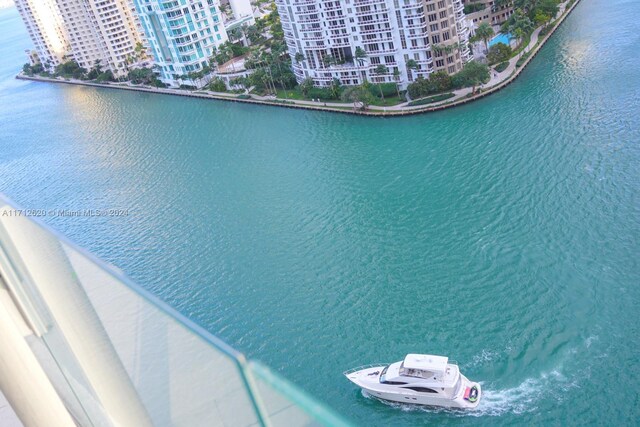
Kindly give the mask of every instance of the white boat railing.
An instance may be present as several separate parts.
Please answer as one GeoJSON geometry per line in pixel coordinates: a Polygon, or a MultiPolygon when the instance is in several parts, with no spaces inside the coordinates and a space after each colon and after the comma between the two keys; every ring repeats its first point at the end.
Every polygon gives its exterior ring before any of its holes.
{"type": "Polygon", "coordinates": [[[353,373],[364,369],[375,368],[380,368],[385,369],[383,368],[389,365],[389,363],[377,363],[375,364],[369,364],[363,365],[347,370],[343,372],[343,375],[348,375],[353,373]]]}
{"type": "MultiPolygon", "coordinates": [[[[343,372],[343,375],[348,375],[361,370],[371,368],[376,368],[381,367],[383,368],[391,364],[389,363],[375,363],[373,364],[367,364],[363,365],[347,370],[343,372]]],[[[454,365],[459,367],[459,365],[457,361],[453,360],[448,360],[447,364],[450,365],[454,365]]]]}

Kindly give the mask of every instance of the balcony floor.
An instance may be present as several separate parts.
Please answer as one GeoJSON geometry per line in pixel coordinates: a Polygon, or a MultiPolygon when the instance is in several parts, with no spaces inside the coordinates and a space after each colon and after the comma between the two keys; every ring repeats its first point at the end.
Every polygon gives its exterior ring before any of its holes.
{"type": "Polygon", "coordinates": [[[2,393],[0,391],[0,426],[7,427],[23,427],[23,424],[22,424],[2,393]]]}

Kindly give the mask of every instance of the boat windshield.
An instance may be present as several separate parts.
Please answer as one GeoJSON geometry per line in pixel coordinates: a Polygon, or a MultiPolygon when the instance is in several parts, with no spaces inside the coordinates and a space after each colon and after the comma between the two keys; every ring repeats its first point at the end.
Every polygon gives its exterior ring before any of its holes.
{"type": "Polygon", "coordinates": [[[385,381],[385,374],[386,374],[388,369],[390,365],[387,365],[382,371],[380,375],[379,380],[382,383],[386,382],[385,381]]]}
{"type": "Polygon", "coordinates": [[[434,376],[434,373],[433,373],[429,371],[425,371],[418,369],[412,369],[406,368],[402,365],[399,372],[401,376],[406,376],[420,378],[429,379],[434,376]]]}

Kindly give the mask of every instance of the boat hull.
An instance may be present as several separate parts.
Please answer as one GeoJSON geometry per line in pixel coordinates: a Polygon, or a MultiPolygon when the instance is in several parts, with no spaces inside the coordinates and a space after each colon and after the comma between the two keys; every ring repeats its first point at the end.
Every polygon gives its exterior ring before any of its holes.
{"type": "Polygon", "coordinates": [[[435,394],[416,391],[405,388],[400,389],[399,387],[380,383],[379,378],[384,366],[375,366],[344,374],[352,382],[358,386],[371,396],[387,401],[420,405],[460,409],[473,409],[477,407],[481,399],[482,393],[480,384],[468,380],[464,375],[460,374],[462,383],[456,395],[435,394]]]}
{"type": "Polygon", "coordinates": [[[472,409],[478,406],[480,399],[481,392],[478,384],[478,399],[474,402],[468,401],[460,397],[451,399],[421,395],[417,393],[406,393],[386,392],[373,390],[361,387],[367,394],[382,400],[400,403],[404,403],[447,408],[458,409],[472,409]]]}

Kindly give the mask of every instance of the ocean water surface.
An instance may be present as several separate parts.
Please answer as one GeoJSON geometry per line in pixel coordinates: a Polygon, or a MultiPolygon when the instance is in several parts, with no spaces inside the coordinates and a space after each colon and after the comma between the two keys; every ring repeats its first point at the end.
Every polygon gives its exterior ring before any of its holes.
{"type": "Polygon", "coordinates": [[[48,217],[45,222],[130,275],[134,280],[252,358],[260,360],[358,424],[370,426],[449,425],[635,425],[639,419],[640,255],[640,64],[639,37],[640,2],[632,0],[583,0],[517,82],[498,94],[464,107],[426,115],[389,120],[14,80],[31,43],[15,9],[0,12],[0,190],[27,209],[129,209],[128,217],[48,217]],[[385,404],[364,396],[342,376],[343,370],[366,363],[397,361],[409,352],[440,353],[458,361],[465,376],[483,383],[484,397],[478,411],[466,413],[385,404]]]}

